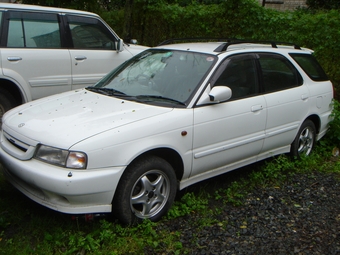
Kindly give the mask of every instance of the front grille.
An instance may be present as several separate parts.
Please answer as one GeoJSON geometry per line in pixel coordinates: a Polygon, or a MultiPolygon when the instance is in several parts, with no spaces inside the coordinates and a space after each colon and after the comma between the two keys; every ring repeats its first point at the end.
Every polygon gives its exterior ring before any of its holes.
{"type": "Polygon", "coordinates": [[[14,137],[7,133],[8,132],[3,131],[3,134],[5,138],[9,143],[10,144],[19,149],[20,151],[25,152],[27,151],[30,146],[27,144],[14,137]]]}
{"type": "Polygon", "coordinates": [[[27,149],[23,147],[19,144],[16,142],[17,141],[11,138],[7,138],[8,142],[10,143],[17,148],[24,152],[28,151],[27,150],[27,149]]]}

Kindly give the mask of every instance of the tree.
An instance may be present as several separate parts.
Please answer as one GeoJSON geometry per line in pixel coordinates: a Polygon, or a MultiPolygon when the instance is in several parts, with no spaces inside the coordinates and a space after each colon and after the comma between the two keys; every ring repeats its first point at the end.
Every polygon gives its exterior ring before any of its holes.
{"type": "Polygon", "coordinates": [[[32,4],[45,6],[58,7],[74,9],[91,11],[92,12],[97,12],[101,9],[101,5],[102,6],[100,2],[103,2],[103,4],[108,1],[103,0],[99,1],[95,0],[75,0],[71,1],[67,0],[22,0],[23,5],[24,4],[32,4]]]}
{"type": "Polygon", "coordinates": [[[338,0],[307,0],[306,2],[307,6],[311,9],[324,9],[328,10],[333,9],[340,9],[340,1],[338,0]]]}

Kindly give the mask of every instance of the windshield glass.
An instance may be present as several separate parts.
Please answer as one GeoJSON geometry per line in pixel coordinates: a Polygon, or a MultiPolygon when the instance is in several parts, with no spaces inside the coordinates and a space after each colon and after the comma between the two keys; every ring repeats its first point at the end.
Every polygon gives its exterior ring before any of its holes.
{"type": "Polygon", "coordinates": [[[107,89],[112,89],[111,96],[126,97],[124,98],[134,97],[132,99],[147,102],[158,102],[175,103],[185,105],[185,102],[189,100],[202,80],[208,72],[215,61],[216,56],[204,54],[182,51],[150,49],[134,57],[113,71],[101,80],[93,87],[87,88],[93,91],[98,90],[98,93],[103,93],[103,88],[105,88],[105,94],[108,95],[107,89]]]}

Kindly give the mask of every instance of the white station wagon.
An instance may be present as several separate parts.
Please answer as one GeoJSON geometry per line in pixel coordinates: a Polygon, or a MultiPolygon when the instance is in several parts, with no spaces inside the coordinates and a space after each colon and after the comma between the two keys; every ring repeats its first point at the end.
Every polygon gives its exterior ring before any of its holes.
{"type": "Polygon", "coordinates": [[[278,154],[289,153],[297,157],[310,154],[316,141],[325,135],[332,110],[333,86],[310,51],[291,44],[237,41],[222,42],[203,42],[163,45],[144,51],[118,67],[93,86],[40,99],[12,109],[4,115],[1,137],[0,159],[4,167],[4,172],[10,182],[23,193],[40,204],[64,213],[79,214],[113,212],[123,223],[134,223],[143,219],[158,220],[167,212],[174,200],[176,191],[198,182],[278,154]]]}

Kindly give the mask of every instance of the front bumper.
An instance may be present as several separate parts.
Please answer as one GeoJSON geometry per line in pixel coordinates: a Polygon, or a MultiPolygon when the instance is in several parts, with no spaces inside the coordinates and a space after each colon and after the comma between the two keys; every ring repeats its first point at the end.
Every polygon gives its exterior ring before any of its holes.
{"type": "Polygon", "coordinates": [[[15,187],[28,197],[38,203],[54,210],[66,213],[75,214],[112,212],[112,200],[117,186],[125,167],[115,167],[85,170],[80,170],[68,169],[55,166],[33,159],[25,161],[13,157],[7,153],[0,147],[0,160],[3,166],[4,175],[15,187]]]}

